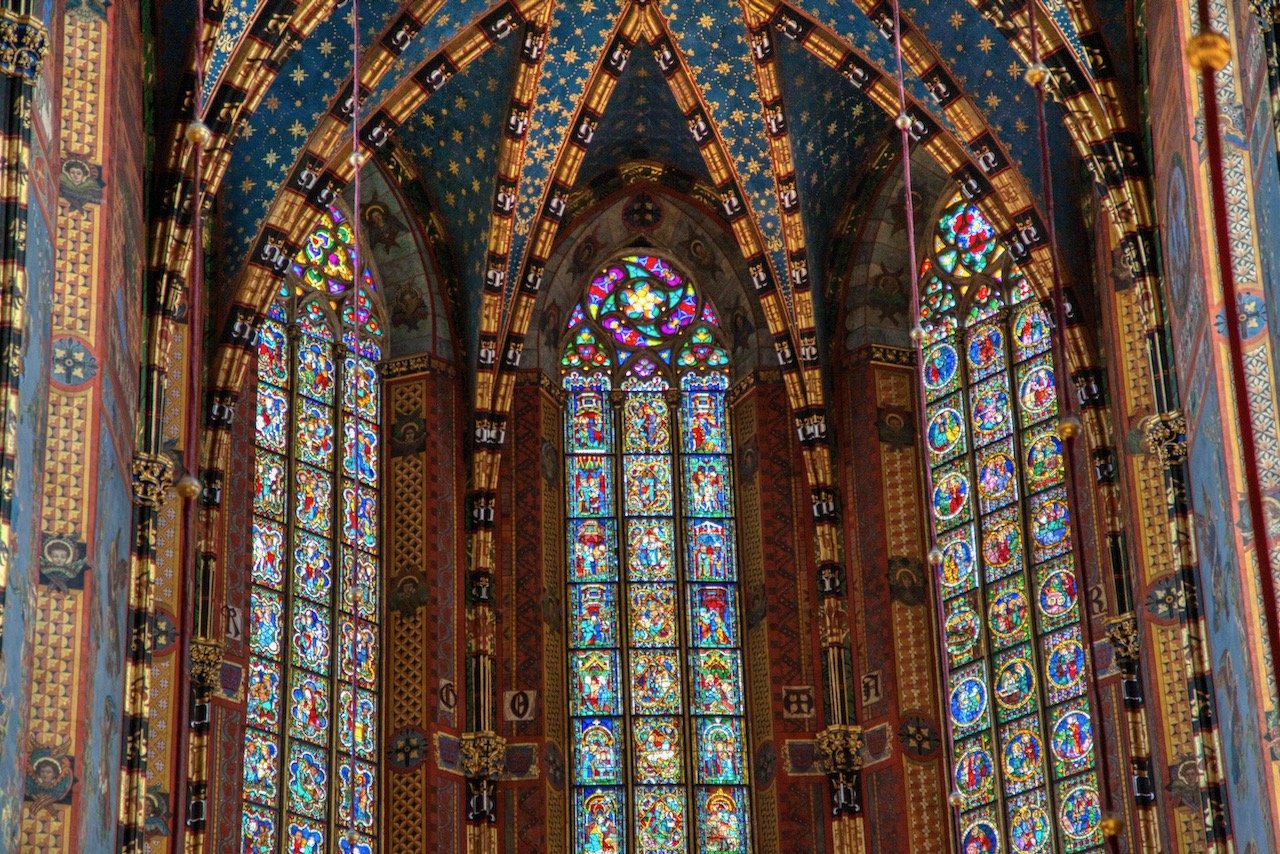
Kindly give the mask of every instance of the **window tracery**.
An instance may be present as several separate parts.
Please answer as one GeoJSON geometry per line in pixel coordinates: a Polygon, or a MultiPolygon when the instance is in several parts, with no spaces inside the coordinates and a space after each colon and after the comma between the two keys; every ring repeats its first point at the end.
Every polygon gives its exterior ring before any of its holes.
{"type": "Polygon", "coordinates": [[[750,850],[747,742],[734,532],[731,443],[726,402],[729,360],[714,307],[665,260],[653,255],[630,255],[604,267],[568,320],[562,359],[565,411],[570,733],[573,783],[573,833],[577,852],[746,852],[750,850]]]}
{"type": "Polygon", "coordinates": [[[1058,401],[1051,344],[1051,321],[981,210],[957,195],[946,205],[933,230],[930,255],[921,267],[922,380],[926,396],[925,439],[932,484],[932,516],[939,557],[936,574],[943,612],[953,797],[959,809],[962,852],[1098,851],[1103,843],[1092,708],[1087,693],[1090,676],[1081,622],[1081,600],[1072,542],[1063,445],[1057,431],[1058,401]]]}
{"type": "Polygon", "coordinates": [[[334,207],[299,251],[259,331],[249,644],[241,850],[258,854],[287,850],[295,854],[335,851],[371,854],[376,844],[380,563],[379,549],[380,391],[377,366],[382,356],[382,331],[374,304],[374,278],[366,268],[355,286],[358,257],[346,216],[334,207]]]}

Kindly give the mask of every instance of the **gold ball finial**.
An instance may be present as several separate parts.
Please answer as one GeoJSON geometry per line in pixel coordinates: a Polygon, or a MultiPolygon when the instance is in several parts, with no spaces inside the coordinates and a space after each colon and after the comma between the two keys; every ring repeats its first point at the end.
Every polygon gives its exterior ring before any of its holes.
{"type": "Polygon", "coordinates": [[[1113,814],[1107,814],[1100,819],[1100,828],[1104,837],[1111,838],[1118,836],[1123,831],[1124,823],[1121,818],[1113,814]]]}
{"type": "Polygon", "coordinates": [[[912,122],[910,117],[905,113],[899,113],[895,119],[895,126],[900,130],[906,130],[910,128],[912,122]]]}
{"type": "Polygon", "coordinates": [[[1024,73],[1024,79],[1026,83],[1034,87],[1041,85],[1049,78],[1049,68],[1042,62],[1035,62],[1028,67],[1024,73]]]}
{"type": "Polygon", "coordinates": [[[959,790],[952,790],[949,796],[949,802],[952,807],[958,808],[963,805],[963,796],[959,790]]]}
{"type": "Polygon", "coordinates": [[[910,338],[913,343],[918,346],[923,342],[925,335],[925,331],[921,325],[917,324],[910,331],[910,338]]]}
{"type": "Polygon", "coordinates": [[[1207,68],[1217,72],[1228,64],[1232,57],[1231,45],[1221,33],[1209,31],[1194,35],[1187,43],[1186,54],[1190,66],[1199,72],[1207,68]]]}
{"type": "Polygon", "coordinates": [[[196,498],[199,494],[201,490],[201,485],[199,480],[194,476],[189,473],[182,476],[174,485],[174,490],[183,498],[189,500],[196,498]]]}
{"type": "Polygon", "coordinates": [[[370,155],[366,148],[361,147],[352,151],[348,159],[349,164],[356,168],[361,168],[368,162],[370,155]]]}
{"type": "Polygon", "coordinates": [[[943,559],[943,554],[941,550],[935,546],[928,552],[928,560],[931,567],[936,570],[942,565],[943,559]]]}
{"type": "Polygon", "coordinates": [[[1080,417],[1074,414],[1070,414],[1060,418],[1057,431],[1061,439],[1069,439],[1079,435],[1082,429],[1082,423],[1080,417]]]}
{"type": "Polygon", "coordinates": [[[184,135],[187,141],[202,148],[207,148],[212,140],[213,134],[209,126],[199,119],[195,119],[188,124],[185,130],[184,135]]]}

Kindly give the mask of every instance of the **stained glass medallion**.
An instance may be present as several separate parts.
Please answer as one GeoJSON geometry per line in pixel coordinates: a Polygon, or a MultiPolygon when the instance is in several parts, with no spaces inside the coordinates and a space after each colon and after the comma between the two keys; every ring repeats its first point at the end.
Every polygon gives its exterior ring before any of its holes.
{"type": "Polygon", "coordinates": [[[249,634],[250,656],[247,688],[242,849],[254,852],[285,849],[304,854],[339,851],[371,853],[376,849],[376,761],[379,757],[377,679],[379,598],[378,491],[380,484],[380,403],[376,362],[381,353],[379,307],[372,273],[364,271],[358,297],[351,287],[359,265],[352,232],[341,210],[333,209],[300,250],[259,332],[249,634]],[[358,830],[355,841],[330,837],[330,828],[358,830]],[[336,546],[336,534],[361,549],[336,546]]]}
{"type": "Polygon", "coordinates": [[[273,812],[256,806],[246,805],[242,815],[242,854],[275,854],[278,845],[276,817],[273,812]]]}
{"type": "Polygon", "coordinates": [[[965,807],[976,805],[991,799],[994,794],[995,772],[995,764],[990,745],[990,736],[984,733],[963,743],[958,750],[953,772],[955,791],[960,794],[965,807]]]}
{"type": "Polygon", "coordinates": [[[673,265],[653,255],[634,255],[608,265],[589,283],[583,300],[571,311],[563,343],[565,407],[568,654],[575,852],[746,852],[750,850],[743,679],[736,563],[731,447],[726,400],[731,359],[713,307],[673,265]]]}
{"type": "Polygon", "coordinates": [[[1097,787],[1093,714],[1086,691],[1090,663],[1081,625],[1080,590],[1072,544],[1064,446],[1057,432],[1059,401],[1048,310],[1035,299],[1030,282],[999,243],[996,232],[979,207],[957,195],[942,209],[920,277],[922,341],[920,377],[926,400],[921,429],[931,476],[931,517],[941,559],[935,574],[942,603],[953,779],[959,800],[960,850],[1017,854],[1062,850],[1074,852],[1101,850],[1101,796],[1097,787]]]}

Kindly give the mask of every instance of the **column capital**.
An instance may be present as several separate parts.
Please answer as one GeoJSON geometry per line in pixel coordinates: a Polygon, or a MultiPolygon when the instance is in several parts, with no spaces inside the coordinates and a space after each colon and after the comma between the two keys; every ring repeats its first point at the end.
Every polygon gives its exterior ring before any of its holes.
{"type": "Polygon", "coordinates": [[[863,730],[861,726],[848,724],[834,724],[817,733],[816,740],[817,761],[820,768],[829,775],[855,773],[861,770],[863,763],[863,751],[864,745],[863,730]]]}
{"type": "Polygon", "coordinates": [[[491,730],[478,732],[464,732],[461,737],[460,755],[460,765],[465,777],[472,778],[495,779],[505,770],[506,740],[491,730]]]}
{"type": "Polygon", "coordinates": [[[224,655],[223,643],[219,640],[208,638],[193,637],[190,642],[190,661],[192,678],[198,684],[210,689],[217,685],[219,681],[224,655]]]}
{"type": "Polygon", "coordinates": [[[1143,435],[1143,444],[1148,451],[1157,455],[1165,469],[1184,464],[1187,456],[1186,419],[1181,410],[1174,409],[1144,418],[1139,425],[1143,435]]]}
{"type": "Polygon", "coordinates": [[[41,20],[35,15],[19,13],[7,8],[0,8],[0,73],[9,77],[17,77],[30,84],[34,83],[47,50],[47,33],[41,20]]]}
{"type": "Polygon", "coordinates": [[[134,499],[138,504],[156,508],[162,504],[170,483],[173,467],[172,459],[168,455],[143,453],[135,453],[132,466],[134,499]]]}
{"type": "Polygon", "coordinates": [[[1140,644],[1136,616],[1132,612],[1106,620],[1106,632],[1116,660],[1123,667],[1136,667],[1140,653],[1140,644]]]}

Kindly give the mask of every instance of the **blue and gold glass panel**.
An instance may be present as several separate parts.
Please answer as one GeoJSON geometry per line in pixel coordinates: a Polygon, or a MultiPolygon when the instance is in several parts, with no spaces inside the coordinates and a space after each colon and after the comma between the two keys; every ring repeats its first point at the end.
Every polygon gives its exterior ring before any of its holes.
{"type": "Polygon", "coordinates": [[[358,308],[341,302],[358,261],[343,214],[335,210],[299,255],[279,301],[271,306],[259,332],[250,604],[250,656],[247,688],[242,849],[253,852],[285,850],[310,854],[332,851],[373,852],[376,847],[379,581],[378,490],[380,475],[380,408],[376,360],[380,357],[380,325],[373,311],[372,278],[367,273],[358,308]]]}
{"type": "Polygon", "coordinates": [[[570,733],[574,790],[574,852],[745,852],[750,851],[741,629],[737,584],[731,447],[727,409],[729,352],[717,328],[717,313],[671,265],[656,256],[630,256],[610,265],[591,281],[584,301],[572,311],[564,338],[565,437],[570,733]]]}
{"type": "Polygon", "coordinates": [[[1091,851],[1101,847],[1093,715],[1087,694],[1090,665],[1080,623],[1080,587],[1072,550],[1064,449],[1057,432],[1059,403],[1049,317],[979,208],[957,196],[935,224],[932,255],[922,265],[920,322],[924,330],[920,376],[926,402],[921,431],[931,475],[930,511],[941,560],[936,572],[944,623],[952,780],[959,801],[960,850],[991,852],[1091,851]]]}

